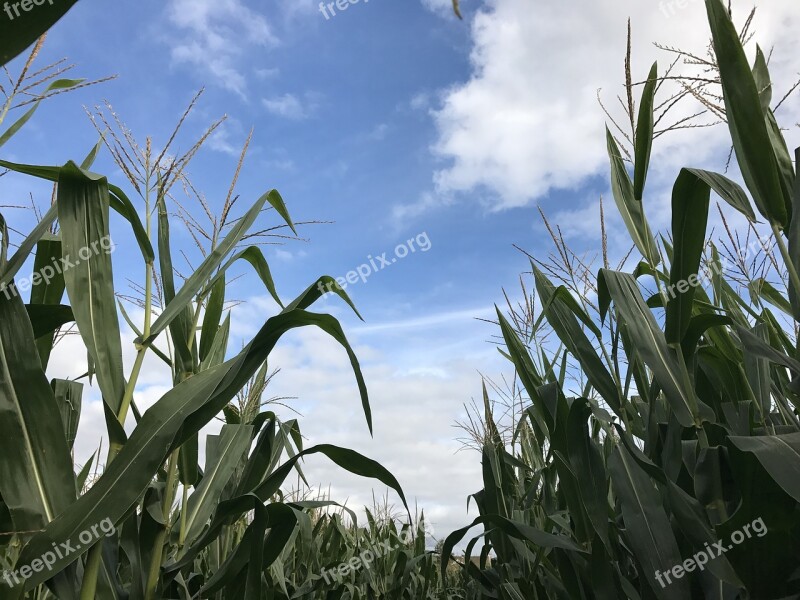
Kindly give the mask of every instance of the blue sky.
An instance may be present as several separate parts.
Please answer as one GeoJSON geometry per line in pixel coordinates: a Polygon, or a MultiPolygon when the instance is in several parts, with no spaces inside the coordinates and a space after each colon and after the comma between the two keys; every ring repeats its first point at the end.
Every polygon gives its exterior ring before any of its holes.
{"type": "MultiPolygon", "coordinates": [[[[634,69],[643,79],[652,60],[668,58],[650,44],[653,40],[703,50],[707,37],[701,1],[681,7],[638,0],[578,0],[568,6],[528,0],[463,1],[464,22],[453,17],[447,0],[364,0],[327,20],[309,0],[141,0],[137,2],[82,0],[49,36],[41,61],[68,56],[81,76],[95,78],[117,73],[117,80],[48,102],[15,141],[3,149],[5,159],[57,164],[83,156],[98,138],[82,109],[107,99],[139,140],[152,134],[156,148],[163,145],[187,103],[201,86],[207,89],[176,145],[185,151],[213,120],[227,113],[228,119],[190,166],[189,177],[215,207],[221,205],[250,127],[254,137],[237,189],[242,207],[273,187],[281,192],[295,220],[331,221],[300,230],[307,240],[265,250],[282,297],[291,298],[322,274],[341,276],[383,253],[393,256],[396,246],[424,234],[431,249],[415,252],[348,289],[367,323],[361,323],[332,299],[321,304],[340,318],[364,365],[375,411],[375,439],[368,438],[356,390],[342,351],[313,331],[291,335],[269,363],[282,371],[275,381],[275,395],[293,396],[308,443],[330,442],[352,447],[383,462],[433,519],[438,535],[467,523],[466,496],[481,488],[479,454],[458,451],[454,421],[463,416],[462,404],[480,396],[480,373],[499,379],[510,370],[488,340],[497,332],[478,318],[489,318],[505,287],[516,294],[518,276],[528,265],[513,243],[542,258],[552,248],[536,209],[540,205],[576,250],[594,255],[599,251],[599,197],[608,198],[610,252],[617,257],[627,250],[623,228],[614,214],[606,177],[604,116],[595,98],[600,87],[609,106],[620,89],[627,17],[634,19],[634,69]]],[[[727,152],[724,128],[665,136],[657,143],[646,211],[657,228],[668,225],[669,187],[681,165],[723,169],[727,152]]],[[[774,59],[775,80],[786,82],[797,70],[796,10],[790,0],[772,0],[759,12],[758,33],[764,45],[779,44],[774,59]]],[[[235,335],[245,341],[275,309],[250,276],[234,283],[232,294],[246,303],[234,309],[235,335]]],[[[315,461],[306,469],[311,478],[354,506],[371,503],[372,486],[315,461]]],[[[115,219],[115,275],[121,292],[128,277],[141,278],[130,238],[115,219]]],[[[85,408],[78,457],[90,455],[102,434],[102,412],[94,389],[85,408]]],[[[150,405],[167,389],[169,375],[152,361],[142,380],[139,404],[150,405]]],[[[0,192],[19,203],[32,190],[40,206],[49,201],[49,189],[10,176],[0,181],[0,192]]],[[[51,376],[83,372],[68,339],[54,358],[51,376]]],[[[125,181],[106,153],[94,167],[116,181],[125,181]]],[[[174,226],[175,244],[191,253],[191,238],[174,226]]],[[[21,230],[32,223],[23,211],[6,215],[21,230]]],[[[797,123],[797,102],[784,108],[786,124],[797,123]]]]}

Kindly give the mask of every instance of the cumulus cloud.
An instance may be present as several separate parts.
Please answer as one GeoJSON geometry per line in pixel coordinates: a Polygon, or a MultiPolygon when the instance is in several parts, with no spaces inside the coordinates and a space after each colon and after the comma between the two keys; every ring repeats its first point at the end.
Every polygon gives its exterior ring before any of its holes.
{"type": "MultiPolygon", "coordinates": [[[[654,41],[703,52],[709,36],[703,1],[685,3],[685,9],[666,0],[661,5],[633,0],[578,0],[569,3],[492,0],[473,17],[472,28],[471,77],[445,92],[439,109],[433,113],[438,135],[433,152],[447,164],[435,173],[436,190],[440,195],[484,189],[493,209],[527,205],[556,189],[577,189],[592,175],[605,174],[607,163],[603,126],[606,120],[595,98],[599,88],[611,109],[617,104],[615,96],[622,91],[626,22],[631,16],[634,34],[634,78],[644,79],[651,63],[658,58],[663,69],[672,57],[649,44],[654,41]]],[[[756,16],[756,38],[765,48],[775,44],[777,51],[772,60],[773,78],[788,87],[797,68],[798,42],[793,32],[797,21],[795,0],[774,0],[762,4],[756,16]]],[[[722,127],[712,130],[689,130],[660,138],[655,148],[656,157],[670,167],[690,159],[697,163],[716,153],[725,153],[726,133],[722,127]]],[[[752,3],[733,2],[739,24],[752,7],[752,3]]],[[[794,114],[785,113],[792,125],[798,113],[795,102],[794,114]]]]}

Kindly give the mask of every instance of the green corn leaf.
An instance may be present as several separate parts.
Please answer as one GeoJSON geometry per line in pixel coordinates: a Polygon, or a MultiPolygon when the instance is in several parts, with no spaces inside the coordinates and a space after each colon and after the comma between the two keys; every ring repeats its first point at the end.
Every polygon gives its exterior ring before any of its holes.
{"type": "Polygon", "coordinates": [[[504,341],[508,350],[508,357],[514,364],[517,373],[523,385],[531,400],[533,413],[541,428],[552,433],[555,427],[555,423],[550,415],[546,410],[538,390],[544,384],[537,371],[529,353],[499,308],[495,307],[504,341]]]}
{"type": "Polygon", "coordinates": [[[779,309],[790,317],[794,315],[791,304],[782,293],[775,288],[770,282],[762,278],[759,278],[750,282],[748,286],[752,293],[779,309]]]}
{"type": "Polygon", "coordinates": [[[753,76],[759,95],[762,111],[765,115],[769,111],[771,106],[773,93],[773,88],[769,71],[766,59],[759,45],[756,45],[756,59],[752,70],[753,76]]]}
{"type": "Polygon", "coordinates": [[[667,289],[668,299],[665,332],[666,341],[671,344],[679,344],[687,331],[692,314],[692,309],[695,290],[698,284],[697,274],[699,269],[705,238],[710,198],[710,188],[706,183],[687,170],[683,169],[674,185],[672,198],[673,214],[672,232],[675,243],[670,275],[670,285],[667,289]]]}
{"type": "Polygon", "coordinates": [[[155,254],[147,232],[134,206],[130,200],[121,189],[112,184],[109,184],[110,200],[110,206],[113,209],[130,223],[144,260],[146,264],[153,264],[155,259],[155,254]]]}
{"type": "Polygon", "coordinates": [[[248,425],[225,425],[221,432],[215,464],[208,466],[202,480],[195,491],[190,495],[186,509],[185,529],[187,545],[191,545],[200,535],[207,524],[218,504],[225,488],[250,447],[253,428],[248,425]]]}
{"type": "Polygon", "coordinates": [[[690,597],[688,581],[684,579],[673,579],[673,584],[662,586],[657,580],[655,574],[669,572],[673,566],[682,564],[682,558],[660,496],[647,476],[633,459],[624,447],[617,447],[612,455],[610,462],[611,480],[613,488],[621,506],[625,529],[624,538],[633,551],[635,560],[641,568],[640,577],[646,581],[657,598],[678,600],[690,597]]]}
{"type": "Polygon", "coordinates": [[[222,363],[225,359],[229,339],[231,322],[231,315],[230,311],[219,328],[211,348],[207,356],[202,362],[200,366],[201,371],[222,363]]]}
{"type": "Polygon", "coordinates": [[[704,170],[691,168],[687,168],[686,170],[710,187],[715,193],[733,208],[742,214],[751,222],[756,222],[756,216],[750,204],[747,194],[738,184],[726,177],[720,174],[704,170]]]}
{"type": "Polygon", "coordinates": [[[441,555],[441,568],[442,576],[446,578],[446,570],[453,550],[456,544],[462,540],[469,530],[478,525],[484,524],[493,525],[509,537],[527,542],[536,547],[551,548],[556,548],[579,553],[586,552],[573,541],[565,536],[555,535],[521,523],[496,515],[486,515],[477,518],[468,526],[451,533],[445,540],[441,555]]]}
{"type": "Polygon", "coordinates": [[[406,510],[410,514],[410,510],[401,486],[394,476],[378,463],[354,451],[327,444],[322,444],[302,451],[287,461],[270,475],[252,492],[264,501],[273,496],[300,459],[313,454],[322,453],[340,467],[352,473],[361,477],[376,479],[395,491],[401,499],[406,510]]]}
{"type": "MultiPolygon", "coordinates": [[[[14,123],[0,136],[0,147],[7,143],[33,116],[41,104],[41,100],[38,100],[14,123]]],[[[41,94],[42,95],[54,90],[67,90],[83,83],[86,80],[80,79],[73,80],[67,79],[60,79],[50,83],[41,94]]],[[[0,24],[3,19],[2,14],[0,14],[0,24]]],[[[0,25],[0,31],[2,31],[2,25],[0,25]]]]}
{"type": "MultiPolygon", "coordinates": [[[[174,364],[173,373],[176,384],[191,375],[195,370],[193,347],[196,343],[196,338],[194,334],[193,315],[191,303],[187,303],[169,325],[169,331],[174,351],[174,364]]],[[[169,306],[174,300],[176,295],[174,280],[174,273],[171,255],[169,218],[164,197],[159,197],[157,202],[158,216],[158,238],[159,262],[165,306],[169,306]]],[[[187,475],[182,469],[181,482],[185,484],[191,484],[195,482],[197,475],[195,471],[189,474],[189,479],[184,479],[187,475]]]]}
{"type": "Polygon", "coordinates": [[[800,374],[800,362],[788,356],[782,352],[774,348],[762,338],[754,334],[746,328],[740,326],[736,326],[736,331],[741,341],[745,351],[759,357],[765,358],[773,363],[781,365],[791,370],[796,374],[800,374]]]}
{"type": "Polygon", "coordinates": [[[737,159],[744,179],[761,214],[770,222],[787,228],[791,214],[787,210],[791,198],[786,198],[779,179],[777,160],[762,109],[759,92],[737,31],[727,11],[726,7],[721,0],[706,0],[706,7],[713,38],[713,43],[721,80],[728,123],[737,159]]]}
{"type": "MultiPolygon", "coordinates": [[[[155,254],[145,229],[133,205],[121,189],[109,183],[109,206],[130,223],[146,263],[153,264],[155,254]]],[[[0,166],[19,173],[25,174],[53,182],[58,182],[62,167],[26,165],[0,160],[0,166]]],[[[43,219],[39,226],[40,227],[47,221],[42,234],[44,233],[56,217],[54,205],[43,219]],[[49,219],[51,211],[54,215],[49,219]]],[[[101,176],[89,173],[89,176],[99,178],[101,176]]],[[[84,162],[88,161],[91,157],[87,157],[84,162]]],[[[31,251],[29,248],[25,256],[31,251]]],[[[38,237],[33,243],[38,242],[38,237]]]]}
{"type": "Polygon", "coordinates": [[[35,338],[38,340],[44,336],[49,336],[51,339],[53,332],[66,324],[75,321],[72,307],[64,305],[52,305],[30,304],[25,307],[33,329],[35,338]]]}
{"type": "Polygon", "coordinates": [[[617,144],[609,129],[606,128],[608,151],[611,167],[611,182],[613,195],[617,206],[628,231],[638,250],[648,261],[652,267],[656,267],[660,261],[655,242],[644,212],[642,201],[637,201],[634,195],[634,188],[617,144]]]}
{"type": "Polygon", "coordinates": [[[44,3],[37,5],[30,3],[25,11],[26,3],[17,3],[10,7],[10,13],[0,13],[0,65],[4,65],[20,54],[46,32],[70,10],[77,0],[61,0],[53,3],[44,3]]]}
{"type": "MultiPolygon", "coordinates": [[[[680,423],[685,427],[692,427],[700,418],[699,414],[695,415],[691,402],[692,390],[687,390],[681,376],[680,367],[672,349],[668,345],[651,312],[644,302],[635,280],[631,275],[602,269],[598,276],[599,296],[612,299],[632,338],[636,341],[635,352],[652,371],[680,423]]],[[[706,407],[706,417],[712,417],[711,410],[706,407]]]]}
{"type": "MultiPolygon", "coordinates": [[[[792,264],[797,272],[800,272],[800,170],[795,179],[793,195],[793,215],[790,227],[788,231],[788,248],[792,264]]],[[[793,315],[796,321],[800,322],[800,290],[795,290],[793,285],[789,285],[789,296],[793,311],[793,315]]],[[[795,152],[796,161],[800,161],[800,148],[797,148],[795,152]]]]}
{"type": "Polygon", "coordinates": [[[345,301],[362,322],[363,318],[358,311],[352,301],[341,286],[330,276],[323,276],[318,279],[316,283],[310,286],[291,303],[284,308],[284,312],[296,309],[304,309],[314,303],[323,295],[328,292],[334,293],[345,301]]]}
{"type": "Polygon", "coordinates": [[[214,346],[215,341],[221,330],[221,319],[225,301],[226,281],[224,271],[211,289],[211,295],[206,305],[201,332],[199,351],[199,359],[204,362],[214,346]]]}
{"type": "Polygon", "coordinates": [[[90,170],[94,164],[99,152],[103,146],[105,137],[105,133],[102,133],[97,143],[92,148],[80,165],[81,169],[86,170],[90,170]]]}
{"type": "Polygon", "coordinates": [[[244,260],[251,265],[265,286],[267,290],[280,307],[285,308],[279,297],[267,262],[263,255],[261,249],[256,246],[250,246],[232,257],[219,271],[206,286],[206,290],[213,288],[224,275],[234,262],[240,260],[244,260]]]}
{"type": "Polygon", "coordinates": [[[715,191],[720,197],[750,220],[754,221],[755,217],[744,192],[736,183],[719,174],[696,169],[682,169],[673,187],[672,200],[672,229],[674,244],[673,257],[670,274],[670,284],[667,289],[668,302],[667,307],[665,333],[668,344],[682,343],[692,317],[692,308],[697,289],[702,281],[698,276],[705,241],[711,190],[715,191]]]}
{"type": "MultiPolygon", "coordinates": [[[[235,358],[221,365],[195,375],[176,386],[143,415],[137,427],[114,461],[108,465],[103,475],[86,494],[26,545],[19,560],[21,564],[27,564],[57,542],[76,541],[79,533],[88,527],[107,518],[116,524],[120,523],[150,484],[154,475],[169,455],[211,421],[255,373],[284,334],[297,327],[318,326],[342,343],[350,356],[362,396],[362,405],[369,406],[366,390],[358,363],[337,322],[333,317],[296,310],[271,318],[247,347],[235,358]]],[[[31,589],[48,579],[47,573],[35,573],[26,583],[26,589],[31,589]]],[[[82,548],[79,552],[52,565],[55,572],[72,562],[89,548],[82,548]]]]}
{"type": "MultiPolygon", "coordinates": [[[[586,335],[581,328],[575,314],[575,309],[581,308],[568,302],[561,301],[551,303],[555,290],[553,285],[536,266],[532,265],[537,291],[540,296],[546,318],[568,350],[578,359],[589,381],[614,412],[619,415],[622,411],[619,391],[614,381],[586,335]]],[[[598,339],[602,341],[602,335],[598,339]]]]}
{"type": "MultiPolygon", "coordinates": [[[[761,102],[762,112],[766,121],[768,131],[777,162],[780,182],[786,200],[791,199],[795,175],[795,169],[785,139],[771,107],[773,88],[766,57],[758,44],[756,50],[756,60],[752,71],[761,102]]],[[[789,214],[793,214],[793,205],[787,202],[787,210],[789,214]]]]}
{"type": "Polygon", "coordinates": [[[232,228],[228,234],[186,281],[173,300],[167,304],[164,310],[152,326],[150,336],[143,342],[150,345],[169,325],[173,320],[181,314],[206,283],[225,258],[241,240],[260,213],[266,202],[272,197],[271,192],[262,196],[232,228]]]}
{"type": "MultiPolygon", "coordinates": [[[[665,491],[669,506],[683,534],[690,540],[695,551],[700,551],[718,541],[719,537],[709,524],[705,509],[700,503],[667,477],[663,470],[652,462],[646,455],[639,450],[620,426],[614,425],[627,452],[635,461],[640,469],[658,484],[665,491]]],[[[742,585],[724,554],[714,558],[708,564],[708,570],[724,581],[734,585],[742,585]]]]}
{"type": "Polygon", "coordinates": [[[566,439],[570,466],[575,474],[581,499],[593,528],[606,548],[611,548],[608,536],[608,519],[607,480],[606,469],[596,443],[591,439],[588,426],[588,419],[592,412],[586,399],[576,399],[569,410],[566,428],[566,439]]]}
{"type": "Polygon", "coordinates": [[[109,239],[109,196],[107,179],[87,174],[70,161],[60,172],[57,196],[58,213],[61,230],[63,254],[73,262],[73,267],[64,270],[65,284],[79,331],[95,366],[98,383],[105,401],[114,414],[119,414],[125,389],[119,321],[117,311],[111,257],[105,250],[109,239]]]}
{"type": "Polygon", "coordinates": [[[80,471],[76,476],[76,489],[78,494],[80,495],[85,485],[94,464],[94,461],[97,455],[95,452],[85,464],[80,471]]]}
{"type": "Polygon", "coordinates": [[[6,262],[5,266],[0,274],[0,294],[5,288],[17,274],[29,257],[34,248],[42,237],[46,234],[50,227],[57,217],[57,206],[53,205],[48,211],[25,240],[21,243],[19,247],[12,257],[6,262]]]}
{"type": "Polygon", "coordinates": [[[65,511],[75,499],[75,486],[71,459],[58,404],[42,369],[36,349],[32,329],[21,300],[16,295],[9,298],[0,293],[0,492],[13,518],[15,527],[21,532],[41,529],[65,511]]]}
{"type": "Polygon", "coordinates": [[[656,61],[652,67],[643,91],[638,117],[635,145],[634,192],[634,200],[642,201],[648,170],[649,170],[654,131],[654,103],[655,93],[658,81],[658,65],[656,61]]]}
{"type": "Polygon", "coordinates": [[[743,452],[752,453],[761,465],[775,482],[788,494],[798,502],[800,502],[800,433],[791,433],[793,434],[758,437],[748,437],[732,436],[728,438],[728,443],[743,452]]]}
{"type": "MultiPolygon", "coordinates": [[[[38,242],[34,264],[34,274],[38,274],[38,281],[32,281],[30,300],[30,305],[38,305],[53,306],[61,303],[65,290],[65,285],[63,273],[60,268],[60,263],[62,256],[62,251],[60,238],[47,234],[38,242]]],[[[47,334],[43,336],[37,336],[37,348],[42,364],[43,369],[46,369],[54,341],[54,335],[47,334]]],[[[67,321],[73,321],[70,308],[70,317],[67,321]]]]}

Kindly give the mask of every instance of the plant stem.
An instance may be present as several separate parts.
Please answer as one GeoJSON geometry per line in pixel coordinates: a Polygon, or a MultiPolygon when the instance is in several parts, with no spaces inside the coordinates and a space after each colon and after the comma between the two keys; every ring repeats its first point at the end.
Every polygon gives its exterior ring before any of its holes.
{"type": "Polygon", "coordinates": [[[80,600],[95,600],[96,596],[97,582],[100,566],[102,559],[102,541],[91,548],[88,555],[81,589],[80,600]]]}
{"type": "Polygon", "coordinates": [[[153,546],[145,591],[145,600],[155,600],[155,596],[159,580],[164,546],[169,526],[170,514],[174,496],[175,481],[177,477],[177,460],[178,452],[177,450],[170,455],[167,470],[167,477],[162,508],[162,512],[165,524],[156,536],[153,546]]]}

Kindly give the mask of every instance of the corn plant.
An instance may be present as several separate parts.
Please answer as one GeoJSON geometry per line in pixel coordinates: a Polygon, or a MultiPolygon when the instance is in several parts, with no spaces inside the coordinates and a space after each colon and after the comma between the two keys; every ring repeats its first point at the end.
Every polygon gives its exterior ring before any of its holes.
{"type": "MultiPolygon", "coordinates": [[[[473,526],[483,525],[483,534],[469,541],[467,559],[480,540],[484,541],[478,566],[465,559],[461,570],[481,587],[480,597],[512,599],[555,598],[786,598],[800,595],[800,400],[797,325],[800,321],[800,183],[793,160],[775,116],[768,63],[759,47],[751,66],[728,10],[720,0],[704,0],[713,41],[710,64],[721,92],[713,109],[727,125],[745,188],[721,174],[688,167],[681,170],[673,186],[671,239],[653,234],[643,212],[654,132],[654,94],[660,82],[656,65],[645,80],[637,116],[632,111],[631,170],[614,135],[607,134],[613,196],[638,257],[631,273],[609,268],[607,256],[596,277],[579,277],[584,293],[574,285],[569,265],[560,274],[536,261],[530,262],[540,312],[515,311],[513,319],[497,311],[504,348],[529,402],[508,443],[500,434],[486,393],[482,453],[484,488],[473,496],[481,514],[471,525],[450,535],[443,546],[441,569],[444,577],[453,548],[473,526]],[[744,216],[759,232],[758,257],[737,255],[726,269],[720,245],[706,239],[712,191],[730,209],[744,216]],[[546,325],[551,334],[545,341],[536,341],[546,325]],[[493,566],[485,562],[490,553],[498,558],[493,566]]],[[[568,264],[578,256],[562,254],[568,264]]]]}
{"type": "Polygon", "coordinates": [[[104,130],[100,141],[83,160],[54,167],[0,161],[3,168],[54,183],[54,203],[10,257],[7,223],[2,219],[0,265],[0,525],[5,580],[0,595],[11,598],[268,598],[269,572],[294,536],[308,533],[308,505],[281,501],[280,488],[305,457],[320,453],[350,472],[378,480],[397,492],[408,509],[398,481],[380,465],[355,452],[327,444],[304,449],[296,421],[282,422],[261,407],[270,353],[285,333],[301,327],[318,327],[335,339],[349,356],[367,424],[372,429],[371,407],[359,363],[336,318],[309,311],[326,287],[352,306],[349,298],[331,277],[322,277],[287,304],[282,301],[256,237],[279,226],[297,232],[280,193],[269,190],[236,218],[235,181],[202,251],[201,263],[177,285],[170,231],[174,185],[187,182],[185,169],[215,125],[183,156],[171,156],[169,149],[188,111],[163,149],[156,153],[150,140],[140,147],[126,128],[104,130]],[[280,309],[237,354],[229,351],[230,315],[226,316],[226,273],[238,262],[249,264],[280,309]],[[76,470],[71,451],[80,416],[80,401],[86,374],[95,380],[103,399],[109,448],[101,474],[87,487],[88,466],[76,470]],[[113,256],[97,251],[111,236],[111,209],[131,228],[143,274],[140,303],[143,315],[139,323],[130,317],[115,289],[113,256]],[[72,379],[48,382],[44,372],[59,329],[73,323],[87,353],[89,371],[72,379]],[[137,384],[148,354],[165,362],[171,368],[173,388],[143,413],[136,407],[137,384]],[[127,178],[138,207],[123,189],[90,170],[104,144],[127,178]],[[128,371],[122,360],[121,317],[135,333],[136,358],[128,371]],[[218,416],[226,420],[220,434],[207,437],[205,465],[199,466],[199,431],[218,416]],[[27,304],[14,282],[31,256],[34,264],[33,287],[27,304]],[[67,258],[68,266],[43,279],[36,269],[67,258]],[[254,229],[266,208],[284,224],[254,229]],[[124,428],[132,416],[136,426],[129,435],[124,428]]]}

